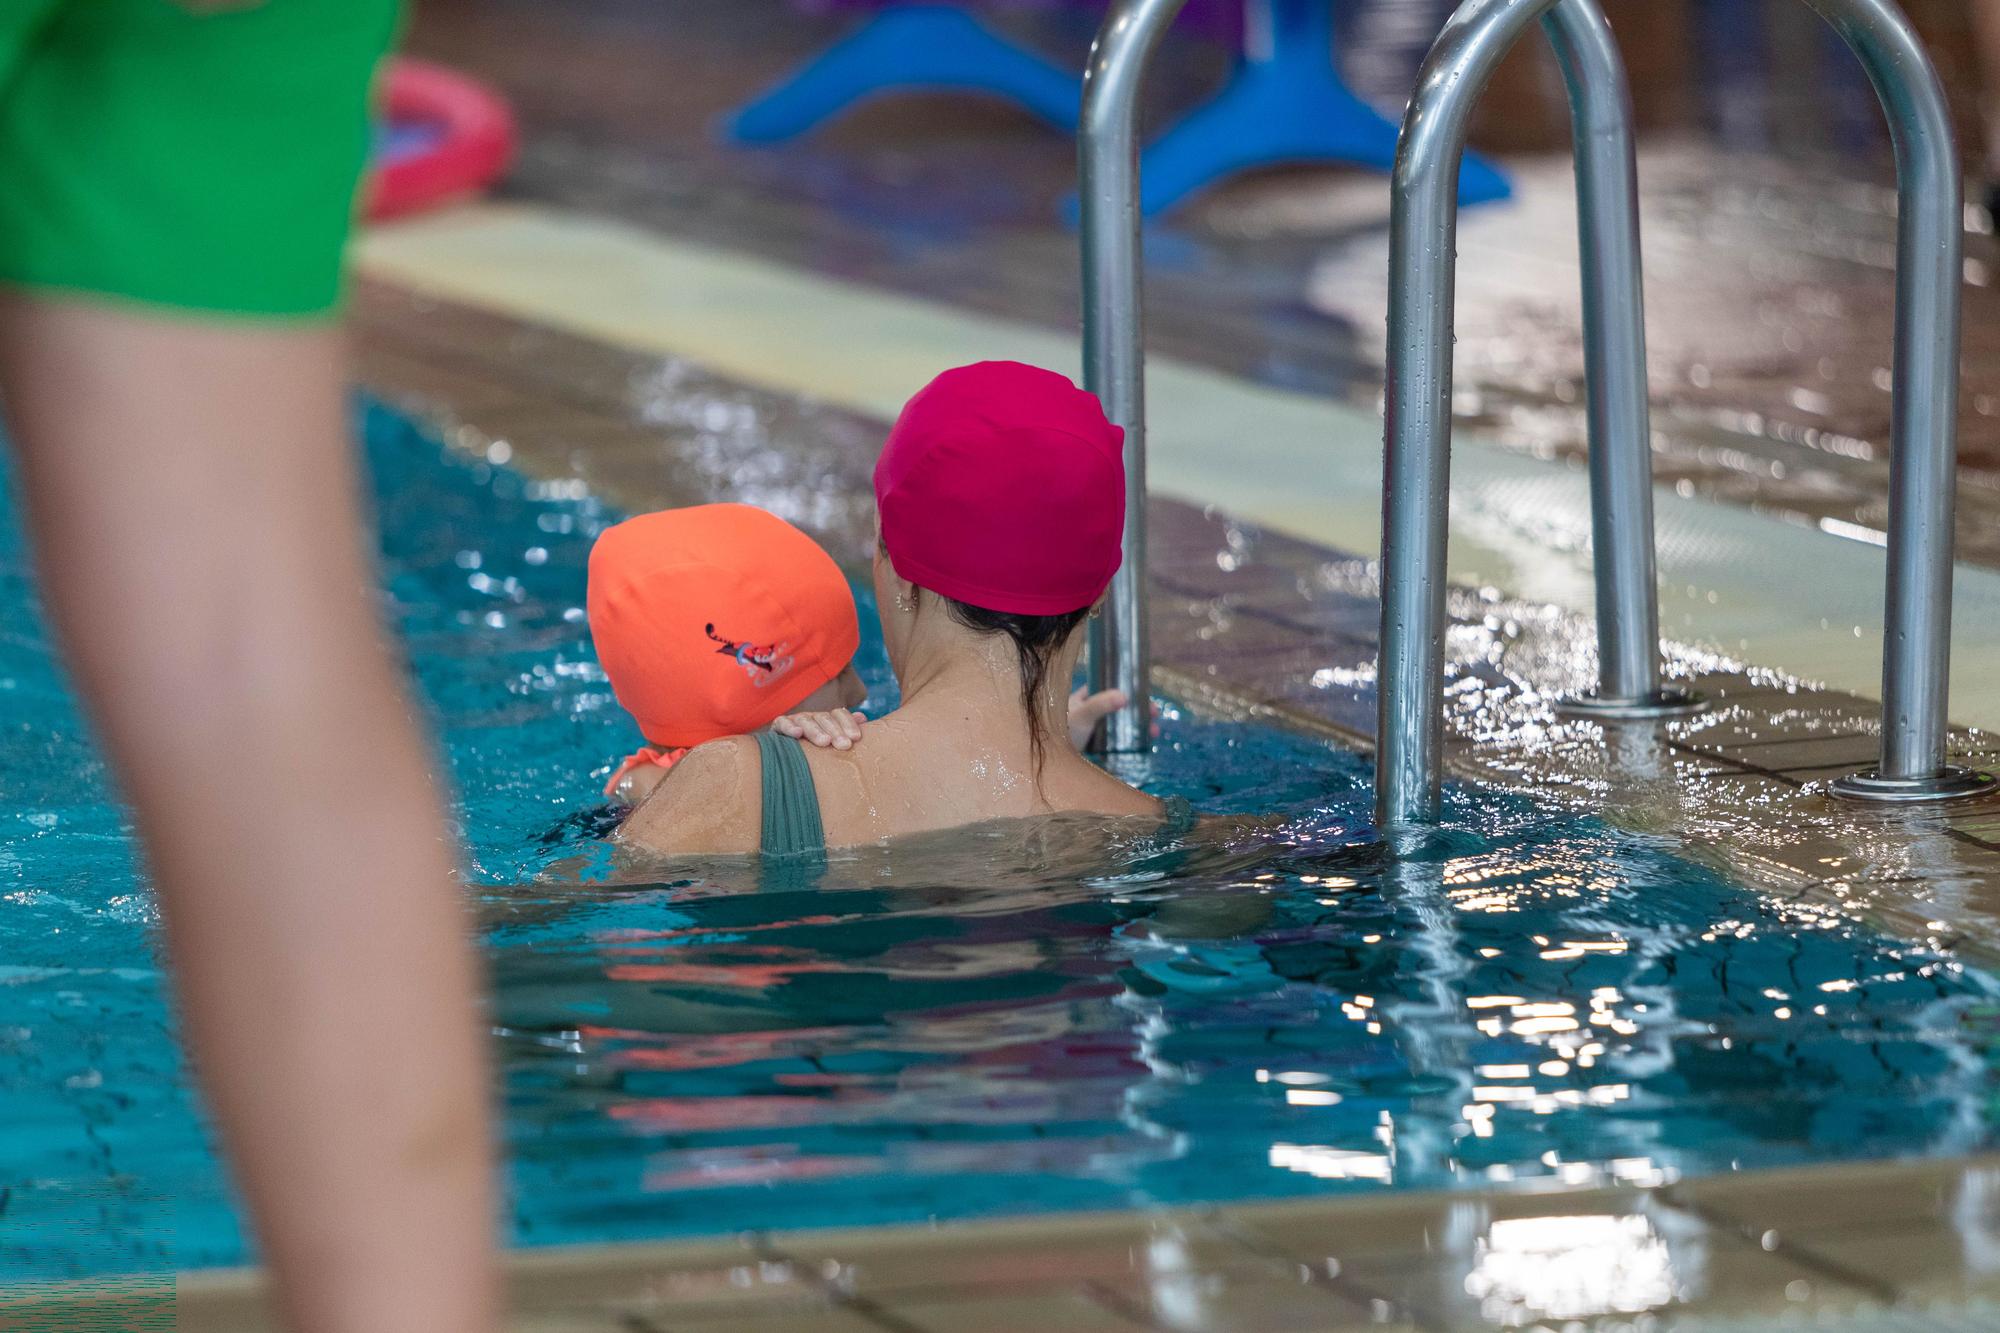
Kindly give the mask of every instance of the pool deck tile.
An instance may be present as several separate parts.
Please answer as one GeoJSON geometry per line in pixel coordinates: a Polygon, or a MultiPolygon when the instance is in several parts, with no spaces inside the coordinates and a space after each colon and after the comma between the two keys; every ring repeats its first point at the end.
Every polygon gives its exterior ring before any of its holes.
{"type": "Polygon", "coordinates": [[[1254,1258],[1192,1213],[1160,1212],[1108,1218],[1100,1214],[988,1225],[976,1258],[969,1264],[949,1262],[959,1249],[954,1230],[899,1234],[870,1230],[822,1234],[796,1233],[773,1242],[773,1250],[845,1291],[878,1299],[899,1298],[947,1287],[961,1291],[976,1288],[1021,1289],[1119,1279],[1164,1267],[1191,1270],[1254,1262],[1254,1258]]]}
{"type": "Polygon", "coordinates": [[[1336,1274],[1353,1289],[1410,1314],[1421,1327],[1458,1329],[1497,1321],[1529,1327],[1536,1319],[1592,1316],[1688,1315],[1706,1312],[1784,1312],[1798,1306],[1798,1283],[1813,1284],[1815,1308],[1832,1311],[1894,1300],[1894,1291],[1866,1277],[1808,1265],[1787,1254],[1770,1252],[1730,1228],[1713,1226],[1659,1192],[1617,1189],[1518,1195],[1419,1196],[1373,1200],[1341,1210],[1285,1206],[1239,1210],[1248,1229],[1308,1267],[1336,1274]]]}
{"type": "Polygon", "coordinates": [[[2000,1297],[2000,1176],[1992,1168],[1948,1163],[1848,1165],[1793,1173],[1784,1192],[1760,1191],[1743,1179],[1724,1177],[1681,1183],[1666,1192],[1676,1203],[1698,1213],[1716,1230],[1733,1230],[1771,1252],[1787,1256],[1808,1267],[1866,1282],[1903,1305],[2000,1297]]]}
{"type": "Polygon", "coordinates": [[[876,1325],[934,1333],[1032,1333],[1037,1330],[1060,1330],[1064,1333],[1135,1333],[1160,1327],[1113,1300],[1108,1302],[1102,1288],[1081,1284],[1024,1292],[971,1291],[917,1298],[889,1308],[894,1324],[876,1325]]]}
{"type": "MultiPolygon", "coordinates": [[[[1156,1213],[1090,1214],[839,1232],[775,1233],[722,1242],[635,1244],[515,1252],[507,1259],[511,1333],[648,1333],[815,1329],[835,1333],[1110,1333],[1127,1330],[1247,1333],[1367,1329],[1390,1333],[1472,1333],[1498,1329],[1661,1330],[1762,1317],[1777,1327],[1808,1327],[1856,1310],[1955,1311],[2000,1294],[2000,1157],[1743,1173],[1661,1184],[1504,1192],[1347,1194],[1156,1213]]],[[[159,1324],[210,1333],[267,1333],[274,1328],[252,1272],[182,1274],[175,1297],[154,1296],[159,1324]]],[[[91,1283],[0,1291],[0,1330],[134,1328],[132,1295],[91,1283]]]]}

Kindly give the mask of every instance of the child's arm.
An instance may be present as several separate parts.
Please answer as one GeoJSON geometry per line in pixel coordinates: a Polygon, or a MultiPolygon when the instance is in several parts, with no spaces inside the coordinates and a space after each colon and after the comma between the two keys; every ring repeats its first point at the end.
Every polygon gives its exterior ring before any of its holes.
{"type": "MultiPolygon", "coordinates": [[[[821,748],[848,750],[861,739],[865,719],[861,714],[845,709],[786,713],[775,720],[770,728],[775,732],[821,748]]],[[[1073,744],[1080,750],[1085,747],[1101,720],[1125,705],[1127,697],[1122,691],[1110,690],[1092,694],[1080,686],[1069,698],[1068,727],[1073,744]]]]}

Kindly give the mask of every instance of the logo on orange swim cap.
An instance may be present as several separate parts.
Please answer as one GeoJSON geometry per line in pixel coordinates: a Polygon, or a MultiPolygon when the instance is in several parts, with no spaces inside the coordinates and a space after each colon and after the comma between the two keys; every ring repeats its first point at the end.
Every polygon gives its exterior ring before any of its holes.
{"type": "Polygon", "coordinates": [[[761,690],[786,675],[795,663],[795,658],[789,655],[789,644],[758,645],[738,642],[717,634],[713,623],[704,627],[708,637],[719,645],[718,652],[735,660],[745,671],[752,685],[761,690]]]}
{"type": "Polygon", "coordinates": [[[800,529],[765,511],[739,504],[716,504],[645,514],[615,525],[600,536],[589,559],[587,611],[596,652],[619,701],[655,746],[684,747],[762,729],[849,666],[859,646],[858,618],[851,588],[831,557],[800,529]]]}

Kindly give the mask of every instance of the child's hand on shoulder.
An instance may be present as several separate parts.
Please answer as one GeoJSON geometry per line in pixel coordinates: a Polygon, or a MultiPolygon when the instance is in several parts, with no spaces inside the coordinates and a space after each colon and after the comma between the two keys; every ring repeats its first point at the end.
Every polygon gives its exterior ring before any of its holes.
{"type": "Polygon", "coordinates": [[[772,723],[771,730],[778,734],[800,740],[815,747],[847,750],[860,740],[865,719],[861,714],[842,708],[823,711],[791,713],[780,716],[772,723]]]}

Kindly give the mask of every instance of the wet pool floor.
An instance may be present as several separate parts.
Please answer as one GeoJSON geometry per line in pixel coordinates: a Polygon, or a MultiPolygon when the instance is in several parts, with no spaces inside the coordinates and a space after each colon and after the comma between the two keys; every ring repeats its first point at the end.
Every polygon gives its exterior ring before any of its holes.
{"type": "MultiPolygon", "coordinates": [[[[1513,1329],[1597,1333],[1755,1333],[1807,1327],[1826,1333],[1984,1333],[2000,1320],[1994,1257],[2000,1242],[2000,1178],[1991,1159],[1746,1176],[1689,1186],[1506,1197],[1405,1196],[1342,1204],[1310,1202],[963,1226],[748,1235],[712,1243],[621,1247],[516,1255],[508,1267],[513,1333],[999,1333],[1136,1333],[1215,1329],[1236,1333],[1452,1333],[1513,1329]]],[[[263,1333],[273,1327],[253,1277],[216,1273],[0,1298],[5,1327],[81,1333],[175,1326],[213,1333],[263,1333]]]]}

